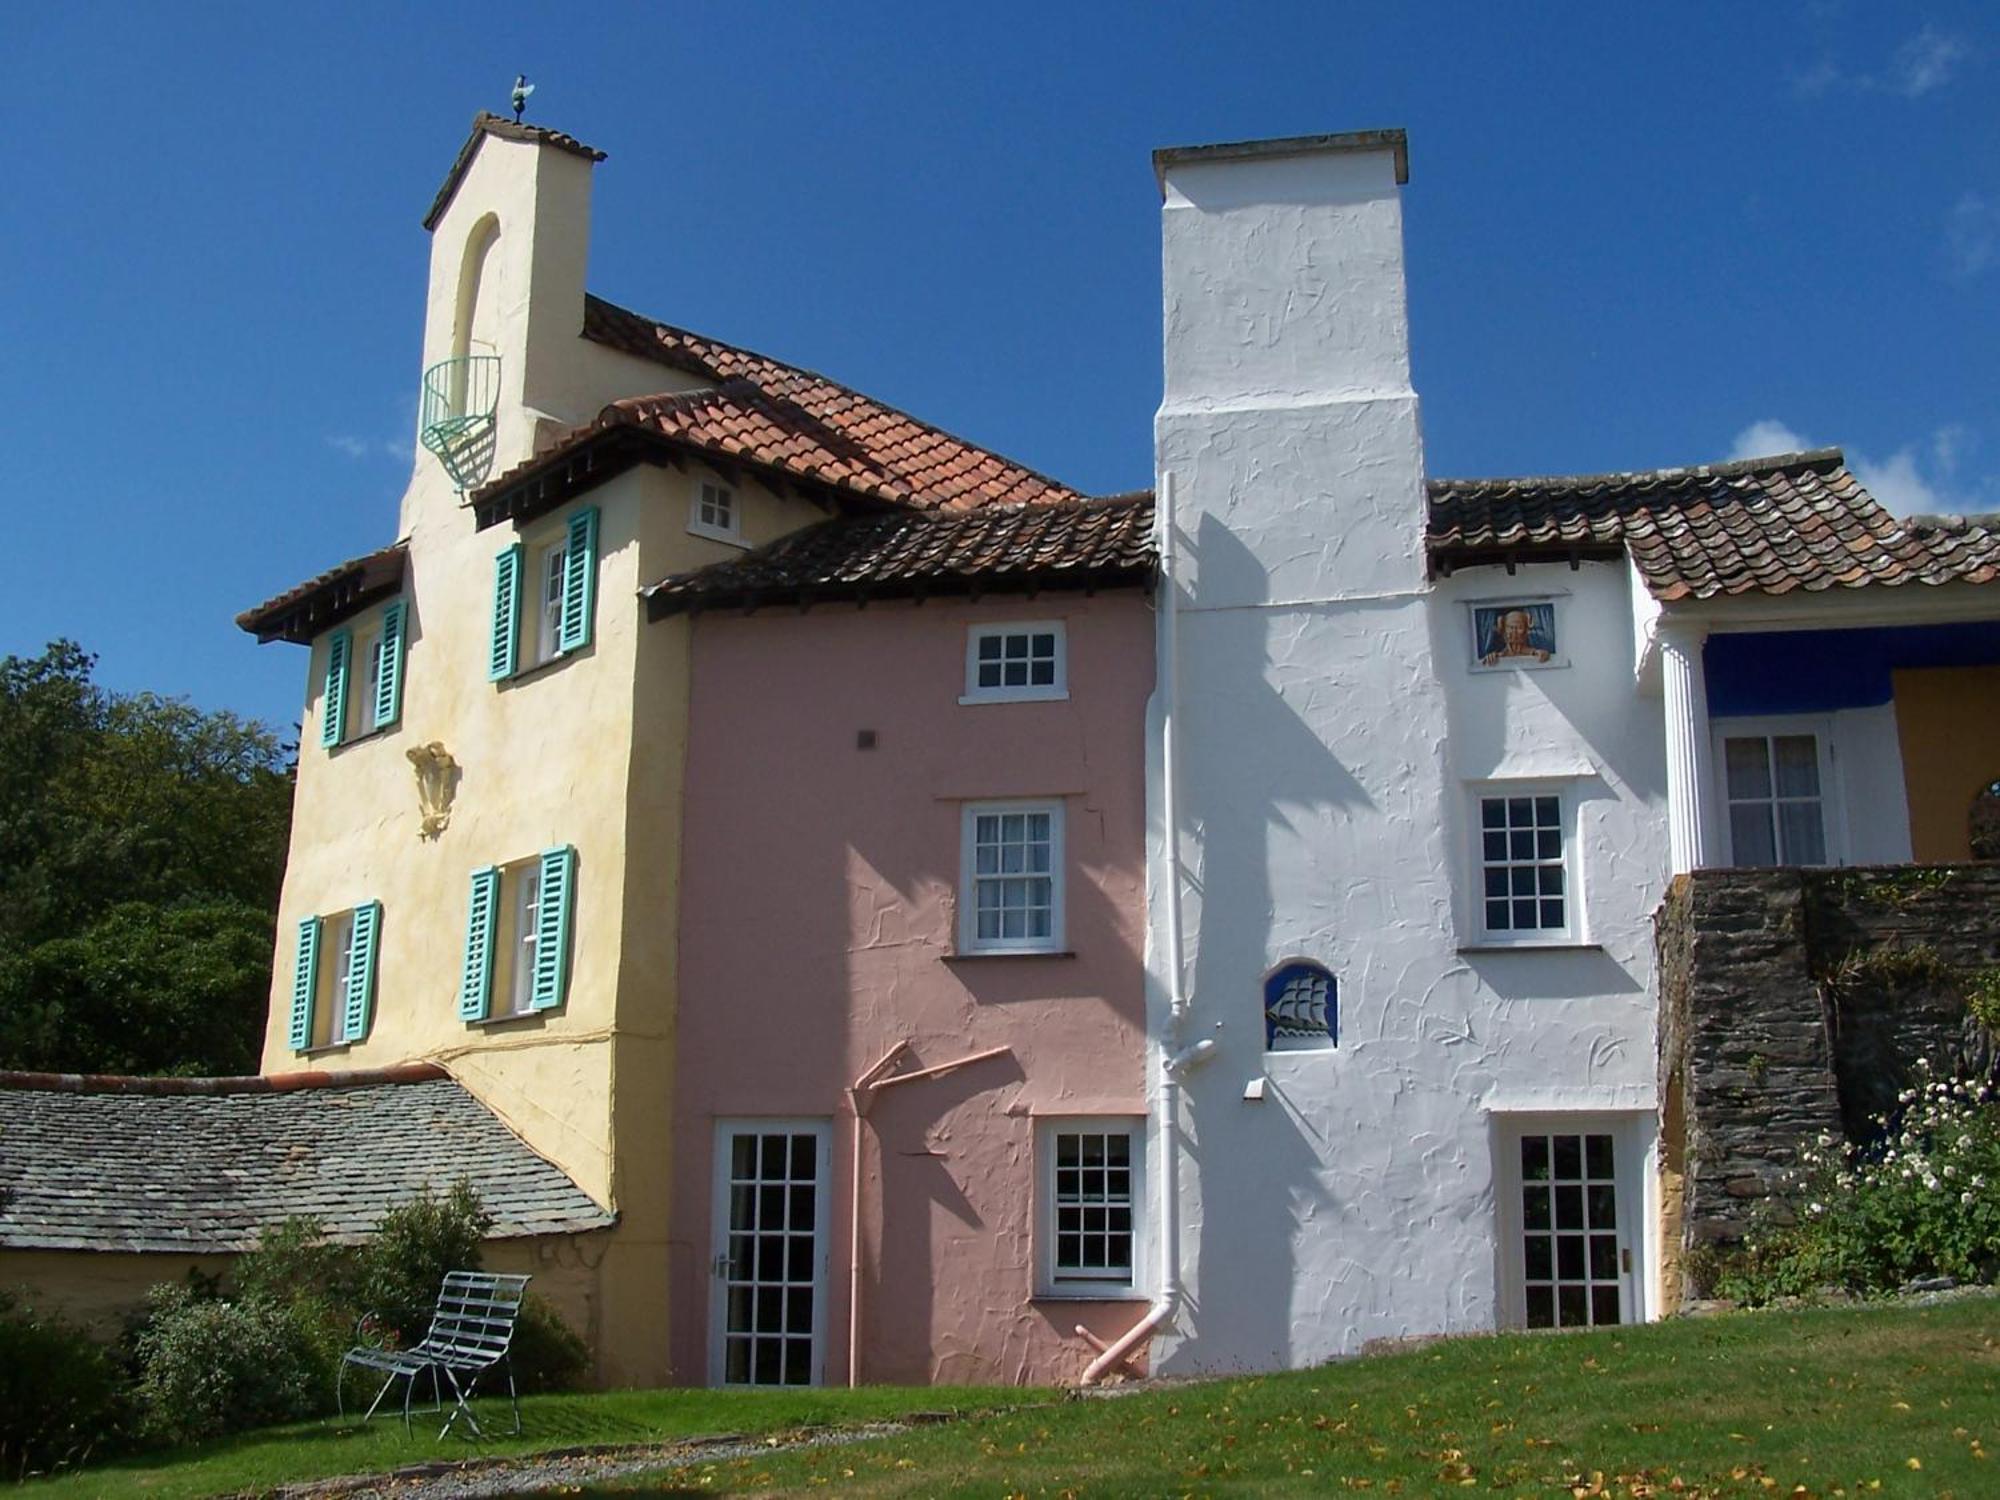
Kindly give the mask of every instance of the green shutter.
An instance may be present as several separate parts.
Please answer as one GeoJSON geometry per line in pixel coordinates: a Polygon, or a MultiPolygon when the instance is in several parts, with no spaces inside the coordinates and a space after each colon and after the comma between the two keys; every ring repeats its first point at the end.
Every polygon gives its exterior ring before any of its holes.
{"type": "Polygon", "coordinates": [[[597,536],[599,512],[596,507],[587,507],[575,513],[568,522],[568,535],[563,574],[563,584],[558,649],[565,653],[583,648],[591,643],[597,566],[597,536]]]}
{"type": "Polygon", "coordinates": [[[574,895],[576,854],[571,845],[546,850],[541,857],[536,950],[530,1008],[538,1011],[558,1007],[564,1002],[567,976],[571,913],[574,895]]]}
{"type": "Polygon", "coordinates": [[[321,744],[324,748],[338,745],[344,737],[347,686],[352,648],[352,637],[350,631],[342,630],[329,636],[327,661],[322,706],[321,744]]]}
{"type": "Polygon", "coordinates": [[[293,994],[288,1043],[294,1051],[305,1051],[311,1042],[312,1009],[317,980],[320,931],[320,919],[315,916],[303,919],[298,926],[293,994]]]}
{"type": "Polygon", "coordinates": [[[492,631],[489,664],[489,680],[499,681],[514,674],[517,661],[521,588],[524,568],[524,548],[517,542],[496,556],[493,601],[492,631]]]}
{"type": "Polygon", "coordinates": [[[347,992],[345,996],[342,1040],[352,1042],[362,1040],[369,1030],[376,978],[377,958],[382,908],[380,902],[368,902],[354,910],[350,948],[347,992]]]}
{"type": "Polygon", "coordinates": [[[377,728],[385,728],[400,719],[401,681],[405,650],[405,602],[398,599],[387,607],[383,614],[379,650],[374,721],[377,728]]]}
{"type": "Polygon", "coordinates": [[[471,1021],[483,1020],[488,1014],[493,972],[493,941],[502,874],[498,868],[489,867],[473,872],[463,972],[458,1011],[460,1019],[471,1021]]]}

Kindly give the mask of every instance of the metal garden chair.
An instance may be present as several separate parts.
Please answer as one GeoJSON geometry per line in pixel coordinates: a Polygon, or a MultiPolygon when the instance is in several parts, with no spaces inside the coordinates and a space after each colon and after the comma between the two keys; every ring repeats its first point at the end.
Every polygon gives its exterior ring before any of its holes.
{"type": "Polygon", "coordinates": [[[497,1364],[505,1366],[516,1435],[523,1430],[509,1352],[529,1276],[452,1271],[444,1278],[429,1329],[421,1341],[407,1349],[385,1349],[359,1345],[343,1354],[336,1385],[337,1407],[344,1420],[344,1375],[348,1365],[384,1374],[385,1380],[361,1421],[371,1418],[398,1378],[406,1382],[403,1409],[406,1431],[410,1429],[412,1396],[418,1377],[429,1373],[435,1410],[442,1411],[441,1382],[451,1384],[455,1403],[438,1436],[444,1437],[462,1415],[475,1436],[485,1435],[469,1405],[479,1380],[497,1364]]]}

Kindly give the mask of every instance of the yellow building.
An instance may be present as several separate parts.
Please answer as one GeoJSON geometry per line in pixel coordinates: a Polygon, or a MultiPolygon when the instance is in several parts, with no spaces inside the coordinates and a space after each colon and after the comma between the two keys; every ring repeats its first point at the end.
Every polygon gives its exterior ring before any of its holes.
{"type": "Polygon", "coordinates": [[[310,647],[296,803],[263,1068],[268,1075],[439,1063],[617,1221],[588,1241],[535,1240],[538,1282],[592,1339],[606,1384],[656,1383],[677,1377],[668,1358],[669,1178],[689,620],[645,622],[641,586],[742,552],[829,514],[894,506],[934,510],[1076,499],[1059,486],[807,372],[640,317],[585,294],[593,150],[560,133],[481,114],[423,222],[431,234],[419,456],[392,545],[326,572],[238,617],[246,631],[310,647]]]}

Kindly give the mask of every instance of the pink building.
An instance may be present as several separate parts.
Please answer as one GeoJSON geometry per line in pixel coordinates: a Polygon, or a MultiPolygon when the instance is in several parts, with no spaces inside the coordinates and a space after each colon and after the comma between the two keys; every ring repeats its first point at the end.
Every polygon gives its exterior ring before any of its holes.
{"type": "Polygon", "coordinates": [[[1153,680],[1150,505],[1144,499],[942,518],[908,514],[826,523],[743,559],[666,581],[649,591],[652,615],[694,611],[674,1138],[673,1371],[681,1382],[1043,1382],[1075,1379],[1097,1352],[1076,1327],[1112,1340],[1144,1316],[1150,1286],[1145,1256],[1145,727],[1153,680]]]}

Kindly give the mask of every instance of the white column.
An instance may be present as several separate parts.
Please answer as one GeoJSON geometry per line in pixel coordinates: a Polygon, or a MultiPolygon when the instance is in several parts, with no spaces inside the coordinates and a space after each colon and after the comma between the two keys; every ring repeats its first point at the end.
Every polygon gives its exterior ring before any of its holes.
{"type": "Polygon", "coordinates": [[[1702,651],[1705,632],[1680,626],[1662,631],[1661,638],[1665,717],[1669,834],[1671,873],[1680,874],[1712,864],[1715,853],[1710,814],[1711,742],[1702,651]]]}

